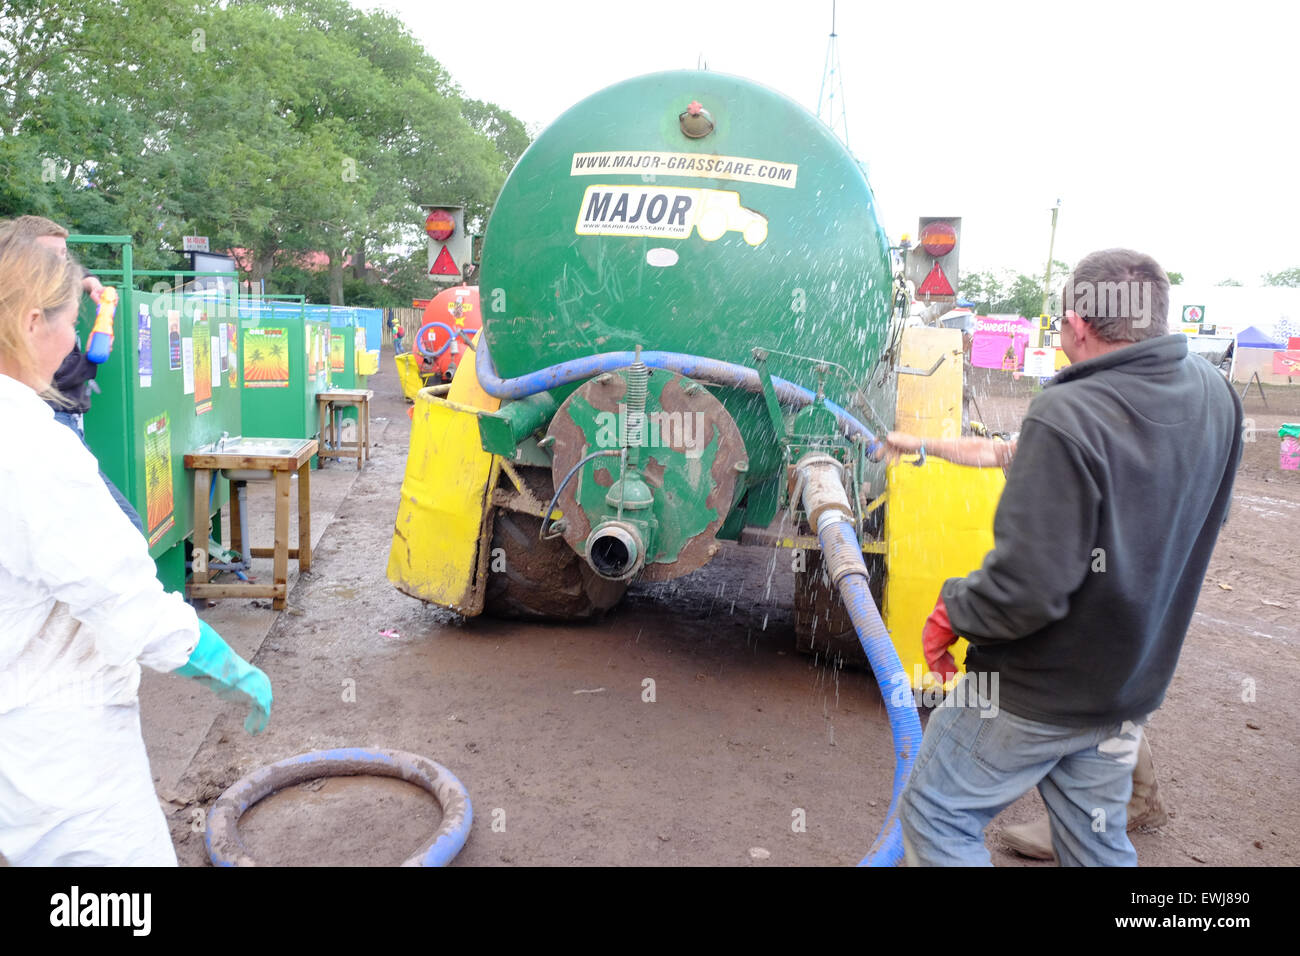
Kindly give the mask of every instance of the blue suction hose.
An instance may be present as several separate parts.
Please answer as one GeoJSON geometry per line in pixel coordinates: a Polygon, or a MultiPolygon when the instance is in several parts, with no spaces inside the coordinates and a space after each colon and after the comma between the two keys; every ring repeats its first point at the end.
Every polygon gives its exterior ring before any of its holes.
{"type": "MultiPolygon", "coordinates": [[[[897,866],[903,859],[902,833],[898,813],[902,793],[907,783],[923,733],[910,691],[901,701],[896,693],[888,693],[885,689],[911,686],[870,592],[864,564],[861,571],[852,570],[838,581],[839,590],[879,686],[888,714],[896,758],[892,797],[882,827],[860,866],[897,866]]],[[[827,560],[833,552],[856,552],[858,563],[862,565],[860,548],[851,523],[842,521],[826,521],[819,529],[818,537],[827,560]]]]}
{"type": "MultiPolygon", "coordinates": [[[[579,358],[510,379],[503,379],[496,373],[485,336],[480,336],[476,349],[476,373],[480,385],[489,395],[501,399],[519,399],[603,373],[630,366],[637,360],[631,351],[608,352],[579,358]]],[[[758,393],[762,392],[761,380],[756,370],[732,363],[681,353],[658,351],[642,351],[639,358],[646,366],[673,371],[689,378],[758,393]]],[[[873,454],[882,446],[873,433],[850,413],[827,400],[824,406],[832,412],[846,434],[866,440],[868,454],[873,454]]],[[[772,380],[779,402],[803,408],[816,401],[815,392],[774,376],[772,380]]]]}
{"type": "MultiPolygon", "coordinates": [[[[841,594],[888,708],[896,759],[893,792],[883,826],[860,866],[897,866],[904,857],[898,810],[901,795],[909,777],[923,731],[910,694],[900,702],[885,687],[911,686],[869,591],[867,573],[845,496],[842,509],[819,508],[818,534],[829,571],[841,594]]],[[[491,396],[502,399],[517,399],[632,365],[636,358],[633,352],[611,352],[587,356],[510,379],[502,379],[495,371],[485,336],[480,336],[476,348],[476,373],[480,386],[491,396]]],[[[639,358],[646,366],[670,370],[690,378],[758,393],[762,382],[756,370],[731,363],[674,352],[642,351],[639,358]]],[[[846,434],[863,438],[870,454],[882,447],[873,433],[847,411],[826,400],[825,404],[846,434]]],[[[817,400],[814,392],[785,380],[772,377],[779,402],[802,408],[817,400]]]]}

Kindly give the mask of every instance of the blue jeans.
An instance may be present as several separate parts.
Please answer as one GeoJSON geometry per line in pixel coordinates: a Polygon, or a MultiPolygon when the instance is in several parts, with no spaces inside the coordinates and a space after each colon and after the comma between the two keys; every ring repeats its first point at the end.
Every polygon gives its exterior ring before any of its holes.
{"type": "MultiPolygon", "coordinates": [[[[144,534],[143,523],[139,515],[132,505],[100,469],[100,476],[117,505],[141,534],[144,534]]],[[[93,456],[93,452],[86,443],[77,415],[66,411],[55,411],[55,419],[68,427],[75,432],[82,443],[93,456]]]]}
{"type": "Polygon", "coordinates": [[[1014,715],[974,695],[972,678],[967,675],[932,713],[902,801],[901,820],[908,865],[981,866],[992,865],[982,832],[994,817],[1036,784],[1049,812],[1054,848],[1061,865],[1137,866],[1136,854],[1126,834],[1126,810],[1145,719],[1085,729],[1041,723],[1014,715]]]}

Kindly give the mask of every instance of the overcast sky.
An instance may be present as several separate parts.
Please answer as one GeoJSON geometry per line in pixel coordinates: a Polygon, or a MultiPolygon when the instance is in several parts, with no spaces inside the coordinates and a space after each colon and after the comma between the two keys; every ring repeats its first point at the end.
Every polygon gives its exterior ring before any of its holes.
{"type": "MultiPolygon", "coordinates": [[[[1052,204],[1061,199],[1055,257],[1071,263],[1092,249],[1120,245],[1147,251],[1191,282],[1212,283],[1231,277],[1253,285],[1261,273],[1300,265],[1299,135],[1300,3],[1278,1],[1048,3],[838,0],[837,28],[849,144],[866,166],[889,237],[916,231],[917,216],[951,215],[963,217],[962,270],[1005,267],[1035,273],[1046,261],[1052,204]]],[[[400,15],[470,97],[498,103],[537,131],[591,92],[645,72],[697,67],[739,75],[775,88],[816,113],[831,28],[831,0],[656,0],[650,4],[616,0],[467,0],[461,3],[390,0],[380,5],[400,15]]]]}

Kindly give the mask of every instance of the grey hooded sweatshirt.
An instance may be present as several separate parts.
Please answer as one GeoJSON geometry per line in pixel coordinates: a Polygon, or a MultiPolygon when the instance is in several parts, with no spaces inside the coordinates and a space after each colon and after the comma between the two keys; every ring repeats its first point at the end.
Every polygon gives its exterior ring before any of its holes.
{"type": "Polygon", "coordinates": [[[1204,359],[1189,353],[1185,336],[1167,334],[1064,368],[1029,406],[994,523],[995,545],[978,571],[946,581],[941,592],[954,632],[971,641],[967,670],[998,674],[999,706],[1023,718],[1065,726],[1099,726],[1145,716],[1158,708],[1170,683],[1220,527],[1227,516],[1235,473],[1242,454],[1242,404],[1223,376],[1204,359]]]}

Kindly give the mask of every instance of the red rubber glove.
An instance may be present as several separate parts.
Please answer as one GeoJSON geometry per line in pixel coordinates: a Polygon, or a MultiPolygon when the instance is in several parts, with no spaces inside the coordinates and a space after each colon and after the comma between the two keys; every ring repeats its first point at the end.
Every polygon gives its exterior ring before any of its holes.
{"type": "Polygon", "coordinates": [[[926,661],[931,671],[937,673],[946,685],[957,673],[957,666],[949,648],[958,638],[952,629],[941,594],[932,612],[925,623],[923,631],[923,650],[926,661]]]}

